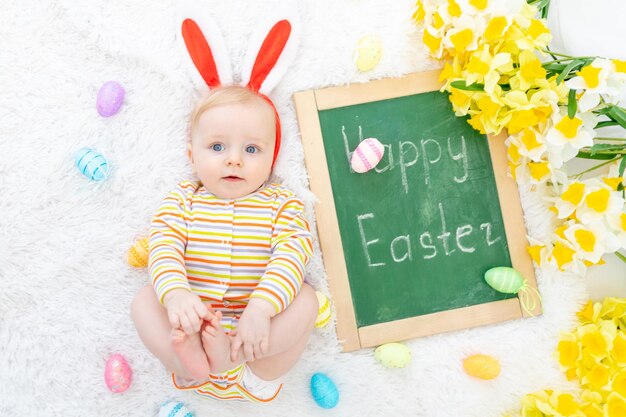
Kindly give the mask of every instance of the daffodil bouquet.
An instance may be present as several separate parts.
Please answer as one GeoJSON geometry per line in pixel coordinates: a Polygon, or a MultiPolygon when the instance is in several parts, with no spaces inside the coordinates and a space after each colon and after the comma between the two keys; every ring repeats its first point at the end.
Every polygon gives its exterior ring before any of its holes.
{"type": "Polygon", "coordinates": [[[529,252],[536,263],[583,274],[588,266],[603,263],[605,253],[614,253],[626,262],[626,257],[618,252],[626,248],[626,214],[624,195],[626,156],[626,62],[596,57],[572,57],[552,51],[548,48],[552,37],[544,21],[550,0],[423,0],[419,0],[413,17],[423,30],[423,40],[432,57],[444,61],[441,77],[456,115],[468,117],[468,123],[482,134],[506,136],[510,174],[521,184],[529,184],[544,197],[555,217],[554,233],[548,239],[530,239],[529,252]],[[597,160],[597,164],[591,168],[571,176],[566,173],[565,163],[576,157],[597,160]],[[609,165],[606,174],[588,177],[596,169],[609,165]],[[608,129],[617,130],[616,137],[607,137],[599,132],[608,129]]]}
{"type": "Polygon", "coordinates": [[[578,314],[580,322],[577,328],[570,332],[561,333],[556,354],[561,368],[565,372],[568,379],[578,382],[582,390],[580,395],[551,390],[543,390],[522,397],[520,413],[507,416],[568,417],[622,417],[626,415],[626,299],[607,298],[601,303],[588,302],[578,314]]]}

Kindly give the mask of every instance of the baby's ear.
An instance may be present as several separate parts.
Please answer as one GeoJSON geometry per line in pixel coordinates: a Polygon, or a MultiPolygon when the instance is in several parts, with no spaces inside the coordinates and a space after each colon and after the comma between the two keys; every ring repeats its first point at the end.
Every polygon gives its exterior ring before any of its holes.
{"type": "Polygon", "coordinates": [[[300,36],[300,21],[294,2],[285,2],[283,7],[262,21],[253,32],[245,58],[242,65],[242,84],[253,90],[266,95],[275,87],[282,78],[296,55],[300,36]]]}
{"type": "Polygon", "coordinates": [[[177,37],[183,56],[195,85],[198,89],[214,88],[219,86],[232,84],[232,73],[222,34],[217,25],[210,17],[205,3],[203,8],[199,1],[183,0],[178,2],[177,37]]]}
{"type": "Polygon", "coordinates": [[[193,155],[191,139],[187,143],[187,155],[190,165],[192,169],[192,173],[196,174],[196,170],[193,155]]]}

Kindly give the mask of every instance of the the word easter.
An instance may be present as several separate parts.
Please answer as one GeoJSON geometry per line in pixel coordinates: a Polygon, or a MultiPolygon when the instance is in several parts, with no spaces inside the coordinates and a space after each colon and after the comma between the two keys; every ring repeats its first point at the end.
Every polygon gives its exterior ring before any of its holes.
{"type": "MultiPolygon", "coordinates": [[[[400,172],[400,178],[405,194],[409,192],[409,183],[407,175],[407,170],[417,164],[421,154],[423,170],[423,180],[425,185],[429,186],[431,182],[430,170],[433,165],[442,162],[444,158],[449,158],[458,163],[460,168],[456,172],[450,172],[453,182],[462,183],[468,179],[468,164],[467,151],[464,137],[461,135],[459,149],[453,149],[451,138],[447,137],[447,149],[442,149],[442,145],[437,140],[428,138],[420,139],[419,143],[407,140],[400,140],[394,144],[385,142],[379,138],[385,149],[383,158],[374,170],[379,174],[393,173],[397,167],[400,172]]],[[[362,127],[358,125],[358,142],[349,140],[344,125],[341,130],[348,163],[349,165],[351,160],[353,151],[363,139],[362,127]]]]}
{"type": "MultiPolygon", "coordinates": [[[[458,250],[464,253],[473,253],[477,248],[468,245],[464,238],[474,233],[481,233],[487,246],[491,246],[501,240],[501,236],[492,236],[492,223],[486,222],[475,226],[467,224],[456,227],[454,233],[448,230],[444,212],[443,203],[438,203],[442,229],[438,235],[433,237],[434,233],[426,230],[419,235],[419,243],[424,252],[421,256],[427,260],[434,258],[441,253],[448,257],[458,250]]],[[[383,242],[378,238],[366,232],[367,223],[376,218],[372,212],[357,215],[357,219],[362,247],[369,267],[378,267],[386,265],[386,261],[379,259],[373,260],[370,254],[370,247],[379,244],[389,245],[389,252],[394,263],[399,263],[413,260],[414,246],[413,240],[415,236],[409,233],[395,237],[391,242],[383,242]]]]}

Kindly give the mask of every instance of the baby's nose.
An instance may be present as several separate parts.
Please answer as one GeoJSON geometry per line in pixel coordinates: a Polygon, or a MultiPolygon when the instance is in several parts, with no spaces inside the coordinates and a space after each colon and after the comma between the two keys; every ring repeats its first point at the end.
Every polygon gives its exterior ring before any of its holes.
{"type": "Polygon", "coordinates": [[[230,165],[241,165],[242,161],[242,157],[240,153],[238,152],[231,152],[228,157],[227,164],[230,165]]]}

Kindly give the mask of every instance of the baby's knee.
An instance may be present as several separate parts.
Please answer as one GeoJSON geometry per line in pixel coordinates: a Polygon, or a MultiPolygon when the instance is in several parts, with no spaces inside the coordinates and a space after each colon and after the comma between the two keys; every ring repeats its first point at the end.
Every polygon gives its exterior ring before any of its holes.
{"type": "Polygon", "coordinates": [[[316,319],[319,308],[317,297],[313,288],[309,285],[305,283],[302,287],[299,296],[301,299],[302,307],[305,312],[307,317],[311,318],[314,320],[316,319]]]}
{"type": "Polygon", "coordinates": [[[135,321],[138,316],[147,310],[146,307],[150,304],[156,302],[156,296],[152,287],[150,286],[143,286],[138,292],[131,304],[131,316],[135,321]]]}

